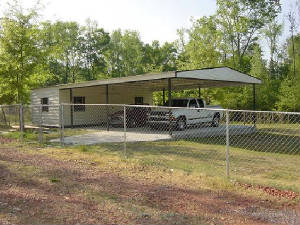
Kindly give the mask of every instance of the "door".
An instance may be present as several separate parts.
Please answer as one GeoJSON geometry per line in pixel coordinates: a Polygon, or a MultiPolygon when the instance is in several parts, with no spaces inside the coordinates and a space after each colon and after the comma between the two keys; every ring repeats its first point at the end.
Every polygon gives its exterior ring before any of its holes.
{"type": "MultiPolygon", "coordinates": [[[[211,121],[213,117],[214,111],[211,110],[201,109],[197,111],[201,114],[200,115],[199,123],[204,122],[209,122],[211,121]]],[[[204,108],[204,103],[202,99],[197,99],[199,106],[199,108],[204,108]]]]}
{"type": "Polygon", "coordinates": [[[199,115],[200,116],[197,108],[199,108],[198,104],[196,100],[197,99],[191,99],[188,104],[188,108],[189,108],[187,111],[187,121],[188,119],[187,123],[190,124],[194,124],[198,123],[199,119],[199,115]]]}

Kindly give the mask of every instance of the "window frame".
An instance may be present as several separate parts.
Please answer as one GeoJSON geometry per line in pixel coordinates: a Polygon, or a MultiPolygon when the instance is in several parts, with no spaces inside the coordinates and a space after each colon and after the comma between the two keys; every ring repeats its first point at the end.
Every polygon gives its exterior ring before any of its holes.
{"type": "Polygon", "coordinates": [[[73,102],[74,106],[73,108],[74,112],[85,112],[86,109],[84,103],[85,105],[85,98],[87,97],[83,96],[74,96],[73,98],[73,102]],[[75,105],[77,104],[84,104],[82,105],[75,105]]]}
{"type": "Polygon", "coordinates": [[[189,103],[188,104],[188,108],[198,108],[199,107],[198,103],[196,99],[190,99],[189,103]],[[191,103],[193,103],[195,104],[195,107],[191,107],[191,103]],[[194,101],[195,102],[193,102],[193,101],[194,101]]]}
{"type": "Polygon", "coordinates": [[[144,103],[144,97],[140,96],[136,96],[138,97],[135,97],[135,105],[143,105],[144,103]],[[138,103],[139,101],[137,100],[142,100],[140,102],[142,103],[138,103]]]}
{"type": "Polygon", "coordinates": [[[204,108],[204,103],[203,99],[197,99],[199,107],[202,108],[204,108]],[[200,103],[201,103],[201,104],[200,105],[200,103]]]}
{"type": "Polygon", "coordinates": [[[44,97],[40,99],[41,101],[42,109],[41,107],[42,111],[43,112],[49,112],[49,97],[44,97]]]}

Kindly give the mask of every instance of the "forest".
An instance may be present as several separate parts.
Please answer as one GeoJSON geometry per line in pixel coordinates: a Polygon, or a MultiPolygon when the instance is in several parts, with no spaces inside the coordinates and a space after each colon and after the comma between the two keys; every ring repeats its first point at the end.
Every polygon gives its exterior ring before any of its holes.
{"type": "MultiPolygon", "coordinates": [[[[0,104],[30,103],[30,90],[36,88],[89,80],[104,79],[156,72],[195,69],[220,66],[227,66],[261,79],[263,83],[257,87],[257,110],[300,111],[299,65],[300,59],[300,46],[299,19],[300,5],[298,0],[293,2],[294,6],[284,17],[284,22],[288,25],[289,33],[283,44],[280,40],[283,36],[284,23],[278,18],[282,11],[280,0],[216,0],[217,9],[214,15],[198,18],[191,18],[191,27],[178,28],[178,38],[173,42],[161,43],[155,39],[151,44],[143,43],[138,31],[117,29],[109,33],[98,25],[96,21],[89,19],[82,25],[75,21],[43,21],[39,5],[29,8],[24,8],[20,2],[12,0],[0,19],[0,104]]],[[[252,109],[252,87],[244,87],[235,87],[202,89],[202,95],[205,100],[220,104],[225,108],[238,109],[252,109]]],[[[174,96],[192,96],[197,94],[197,90],[174,91],[174,96]]],[[[162,104],[162,93],[156,92],[154,98],[156,104],[162,104]]]]}

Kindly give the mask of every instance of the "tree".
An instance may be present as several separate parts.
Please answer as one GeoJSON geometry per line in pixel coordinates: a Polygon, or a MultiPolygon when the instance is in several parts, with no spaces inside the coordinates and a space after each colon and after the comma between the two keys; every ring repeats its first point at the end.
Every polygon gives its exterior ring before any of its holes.
{"type": "Polygon", "coordinates": [[[199,68],[216,66],[220,64],[220,56],[219,47],[220,39],[219,33],[217,29],[216,21],[214,16],[209,17],[203,17],[197,20],[194,20],[191,29],[187,29],[186,31],[188,35],[189,40],[184,46],[183,50],[181,54],[184,54],[184,61],[178,60],[178,65],[180,69],[197,69],[199,68]]]}
{"type": "Polygon", "coordinates": [[[258,34],[259,30],[265,26],[265,25],[277,16],[281,9],[280,4],[278,0],[217,0],[217,14],[218,26],[222,33],[224,42],[227,44],[231,54],[233,64],[232,66],[239,69],[244,70],[243,65],[243,58],[250,46],[258,40],[258,34]]]}
{"type": "Polygon", "coordinates": [[[293,38],[293,45],[291,42],[291,36],[287,41],[287,53],[288,57],[286,60],[286,62],[289,67],[289,72],[281,83],[278,95],[278,101],[276,104],[276,109],[283,111],[300,111],[300,64],[299,66],[300,60],[300,36],[299,34],[293,38]],[[294,54],[292,45],[294,46],[294,50],[298,52],[294,54]]]}
{"type": "Polygon", "coordinates": [[[143,50],[144,54],[142,59],[143,69],[145,73],[150,72],[172,71],[176,69],[175,60],[176,62],[176,50],[173,43],[169,43],[167,42],[162,45],[161,47],[159,41],[153,41],[151,45],[149,44],[144,45],[143,50]]]}
{"type": "MultiPolygon", "coordinates": [[[[278,80],[273,79],[269,76],[269,72],[266,66],[266,62],[263,60],[262,56],[262,52],[259,46],[255,46],[254,53],[251,60],[251,68],[250,75],[251,75],[258,78],[262,80],[262,84],[257,86],[257,96],[259,96],[257,99],[257,109],[260,110],[271,110],[275,108],[275,104],[278,99],[277,95],[279,86],[279,84],[278,80]]],[[[251,102],[251,99],[248,100],[251,102]]]]}
{"type": "Polygon", "coordinates": [[[29,101],[29,89],[42,84],[44,80],[43,71],[39,70],[39,65],[42,55],[43,50],[39,40],[39,32],[38,25],[36,22],[38,16],[37,12],[34,8],[30,9],[23,9],[16,0],[13,5],[9,5],[9,9],[1,20],[0,39],[0,103],[25,103],[29,101]]]}
{"type": "Polygon", "coordinates": [[[121,30],[117,30],[112,32],[108,51],[106,52],[105,57],[108,68],[108,72],[109,76],[114,77],[119,77],[138,74],[142,74],[144,70],[142,65],[143,53],[143,44],[140,39],[139,33],[135,31],[125,30],[124,35],[121,30]]]}
{"type": "Polygon", "coordinates": [[[293,66],[293,73],[295,77],[296,75],[296,67],[295,63],[296,65],[295,56],[296,58],[295,54],[294,33],[295,33],[296,25],[295,13],[291,10],[288,14],[288,20],[290,24],[289,30],[291,35],[292,54],[293,66]]]}
{"type": "Polygon", "coordinates": [[[104,29],[98,27],[97,23],[87,20],[87,24],[83,28],[81,32],[81,36],[79,40],[80,42],[80,51],[82,56],[83,78],[86,80],[92,80],[97,79],[98,74],[103,73],[101,74],[105,74],[106,64],[104,55],[106,50],[107,50],[110,39],[109,34],[104,31],[104,29]]]}
{"type": "Polygon", "coordinates": [[[81,57],[79,49],[80,49],[80,42],[79,38],[80,34],[80,28],[77,22],[68,22],[58,21],[52,24],[50,22],[46,22],[42,24],[42,30],[43,36],[42,36],[44,47],[48,50],[48,54],[47,58],[49,62],[49,69],[55,77],[55,83],[63,83],[74,82],[78,79],[78,75],[80,67],[80,61],[81,57]]]}
{"type": "Polygon", "coordinates": [[[271,77],[275,77],[278,78],[278,73],[276,73],[276,65],[278,65],[278,62],[276,55],[280,54],[279,53],[278,44],[278,40],[280,36],[282,33],[282,24],[278,24],[276,20],[275,19],[268,23],[265,29],[264,28],[262,33],[265,35],[265,36],[269,46],[270,52],[270,57],[269,68],[271,77]]]}

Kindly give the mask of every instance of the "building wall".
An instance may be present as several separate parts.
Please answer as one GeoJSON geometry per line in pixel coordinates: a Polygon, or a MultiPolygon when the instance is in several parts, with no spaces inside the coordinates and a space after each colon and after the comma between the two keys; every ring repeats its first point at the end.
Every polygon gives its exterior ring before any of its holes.
{"type": "MultiPolygon", "coordinates": [[[[117,111],[123,110],[123,106],[97,106],[91,105],[93,106],[85,106],[85,111],[73,111],[73,125],[79,125],[83,126],[86,125],[93,125],[107,123],[107,116],[117,111]]],[[[144,97],[144,104],[152,105],[152,92],[147,91],[139,89],[119,88],[109,87],[109,104],[135,104],[135,97],[144,97]]],[[[80,88],[72,89],[72,97],[85,97],[85,104],[106,104],[106,91],[105,86],[94,86],[96,87],[80,88]]],[[[64,122],[65,126],[71,126],[71,106],[65,105],[64,108],[64,122]]],[[[60,90],[59,97],[61,103],[70,103],[70,89],[60,90]]]]}
{"type": "MultiPolygon", "coordinates": [[[[42,89],[37,89],[32,91],[31,94],[31,103],[34,107],[31,107],[31,115],[32,123],[36,125],[40,123],[40,115],[42,115],[42,124],[48,126],[58,126],[59,124],[59,106],[49,106],[48,108],[48,112],[41,112],[41,108],[40,106],[41,102],[41,98],[48,98],[49,100],[49,105],[58,105],[59,103],[59,92],[58,88],[44,88],[42,89]]],[[[25,110],[25,119],[28,114],[28,110],[27,113],[25,108],[25,110]]]]}

